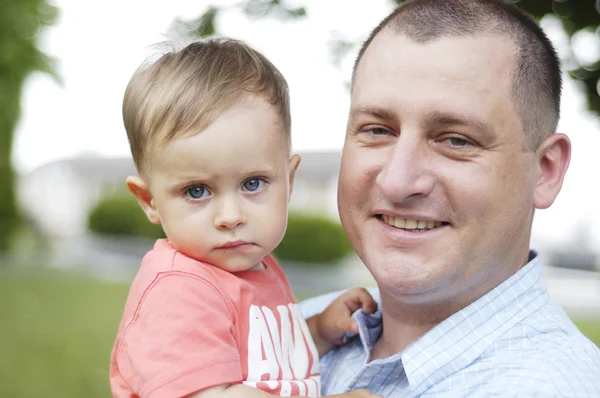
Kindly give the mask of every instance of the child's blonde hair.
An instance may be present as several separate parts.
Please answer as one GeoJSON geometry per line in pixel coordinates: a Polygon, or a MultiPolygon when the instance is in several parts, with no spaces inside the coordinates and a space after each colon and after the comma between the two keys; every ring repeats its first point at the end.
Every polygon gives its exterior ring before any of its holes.
{"type": "Polygon", "coordinates": [[[209,39],[192,43],[181,50],[168,52],[151,64],[142,64],[133,75],[125,92],[123,106],[123,119],[134,161],[139,172],[143,173],[151,164],[148,160],[148,152],[159,143],[202,130],[212,123],[223,111],[249,96],[259,96],[274,106],[280,116],[285,139],[289,141],[291,123],[288,85],[282,74],[265,56],[239,40],[229,39],[209,39]]]}

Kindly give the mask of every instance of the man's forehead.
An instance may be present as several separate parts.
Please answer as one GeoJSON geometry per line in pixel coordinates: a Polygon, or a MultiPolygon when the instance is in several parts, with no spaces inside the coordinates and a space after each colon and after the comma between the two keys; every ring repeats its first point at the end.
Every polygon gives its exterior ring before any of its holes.
{"type": "Polygon", "coordinates": [[[393,64],[400,65],[420,64],[424,67],[434,64],[455,64],[460,67],[472,70],[477,67],[484,69],[492,69],[496,66],[503,65],[497,70],[512,70],[516,60],[517,47],[512,39],[505,34],[489,32],[480,32],[476,34],[462,35],[448,35],[434,38],[424,41],[417,41],[402,33],[395,33],[389,28],[383,30],[375,37],[366,50],[356,68],[356,78],[366,70],[373,73],[386,68],[393,64]]]}
{"type": "Polygon", "coordinates": [[[497,34],[443,37],[425,42],[417,42],[404,35],[384,30],[378,35],[367,49],[357,68],[352,88],[352,102],[366,94],[373,96],[377,92],[390,93],[390,87],[394,90],[419,90],[425,84],[446,80],[450,89],[463,86],[470,86],[475,89],[510,93],[512,89],[512,80],[515,63],[516,46],[505,36],[497,34]]]}

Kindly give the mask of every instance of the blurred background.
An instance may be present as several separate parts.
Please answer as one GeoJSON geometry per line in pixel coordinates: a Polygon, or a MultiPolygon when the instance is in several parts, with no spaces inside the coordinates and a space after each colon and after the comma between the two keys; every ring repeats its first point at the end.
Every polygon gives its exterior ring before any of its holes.
{"type": "MultiPolygon", "coordinates": [[[[268,56],[287,78],[291,89],[294,150],[303,156],[296,183],[288,232],[277,252],[299,299],[351,286],[374,286],[373,280],[353,253],[340,227],[336,207],[336,184],[349,100],[348,86],[352,63],[360,45],[370,30],[401,1],[283,0],[171,0],[165,3],[136,0],[0,0],[0,180],[0,311],[0,397],[109,397],[108,372],[109,356],[129,285],[143,255],[162,232],[149,223],[125,190],[124,177],[135,173],[121,119],[121,100],[127,81],[139,63],[156,52],[156,43],[222,34],[243,39],[268,56]]],[[[600,164],[600,0],[513,0],[538,19],[555,44],[563,61],[565,81],[560,131],[568,134],[573,142],[573,159],[562,191],[552,208],[536,213],[532,246],[541,252],[551,295],[597,345],[600,341],[600,181],[597,176],[600,164]]]]}

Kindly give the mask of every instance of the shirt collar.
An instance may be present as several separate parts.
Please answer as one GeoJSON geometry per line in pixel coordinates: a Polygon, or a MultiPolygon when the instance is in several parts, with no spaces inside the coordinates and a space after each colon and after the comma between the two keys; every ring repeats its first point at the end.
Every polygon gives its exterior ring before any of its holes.
{"type": "MultiPolygon", "coordinates": [[[[547,291],[542,275],[541,265],[537,253],[530,251],[529,262],[507,280],[468,306],[446,319],[409,346],[402,352],[380,361],[385,362],[393,362],[402,361],[411,390],[418,395],[440,380],[457,371],[464,368],[478,357],[500,336],[516,324],[541,307],[548,301],[547,291]]],[[[381,333],[382,328],[381,314],[367,315],[360,311],[355,315],[359,326],[360,338],[364,349],[368,354],[381,333]]]]}

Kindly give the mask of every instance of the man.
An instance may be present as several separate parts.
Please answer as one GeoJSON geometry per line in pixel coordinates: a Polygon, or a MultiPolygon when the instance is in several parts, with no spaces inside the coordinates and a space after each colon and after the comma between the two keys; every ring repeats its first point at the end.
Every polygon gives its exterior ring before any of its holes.
{"type": "MultiPolygon", "coordinates": [[[[536,252],[528,250],[534,210],[550,207],[559,192],[570,160],[571,146],[567,136],[555,133],[559,115],[561,80],[559,64],[553,47],[539,27],[514,7],[494,0],[414,0],[393,12],[372,33],[358,55],[353,74],[350,111],[339,179],[338,202],[342,224],[353,246],[374,277],[379,287],[381,313],[373,317],[357,313],[361,335],[322,358],[323,396],[363,387],[387,397],[600,397],[600,350],[580,333],[563,311],[549,302],[536,252]]],[[[307,314],[321,308],[330,295],[303,304],[307,314]]]]}

